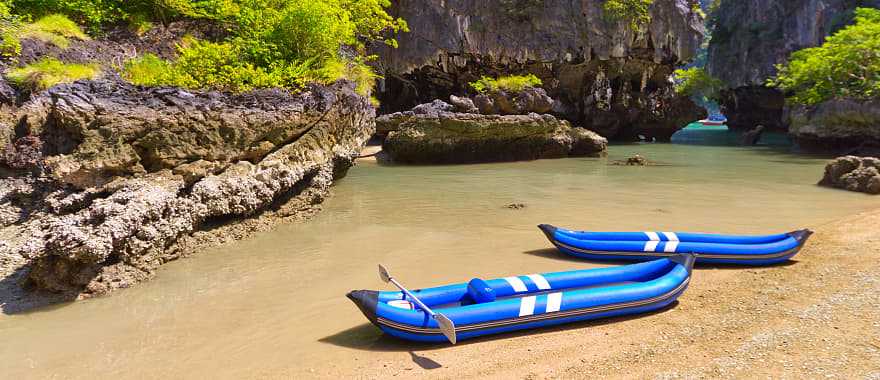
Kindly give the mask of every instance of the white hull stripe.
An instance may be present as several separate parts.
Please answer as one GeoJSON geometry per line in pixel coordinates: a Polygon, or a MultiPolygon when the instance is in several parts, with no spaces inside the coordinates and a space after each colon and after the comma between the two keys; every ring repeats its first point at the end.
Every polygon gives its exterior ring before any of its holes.
{"type": "Polygon", "coordinates": [[[556,312],[560,310],[563,292],[559,292],[555,293],[548,294],[546,309],[546,313],[556,312]]]}
{"type": "Polygon", "coordinates": [[[675,242],[679,241],[679,239],[677,235],[673,232],[662,232],[662,234],[666,237],[668,241],[675,241],[675,242]]]}
{"type": "Polygon", "coordinates": [[[503,279],[508,282],[516,293],[522,292],[526,292],[527,288],[523,281],[517,277],[507,277],[503,279]]]}
{"type": "Polygon", "coordinates": [[[523,297],[521,300],[519,315],[521,317],[526,316],[533,315],[537,296],[529,296],[527,297],[523,297]]]}
{"type": "Polygon", "coordinates": [[[660,238],[656,232],[644,232],[648,237],[650,241],[660,241],[660,238]]]}
{"type": "Polygon", "coordinates": [[[538,290],[547,290],[551,289],[551,287],[547,280],[541,275],[539,274],[531,274],[526,276],[537,286],[538,290]]]}
{"type": "Polygon", "coordinates": [[[665,244],[664,252],[671,253],[677,252],[676,251],[676,249],[679,243],[678,241],[670,241],[665,244]]]}
{"type": "Polygon", "coordinates": [[[659,243],[659,241],[652,240],[645,243],[644,250],[644,252],[655,252],[657,247],[659,243]]]}

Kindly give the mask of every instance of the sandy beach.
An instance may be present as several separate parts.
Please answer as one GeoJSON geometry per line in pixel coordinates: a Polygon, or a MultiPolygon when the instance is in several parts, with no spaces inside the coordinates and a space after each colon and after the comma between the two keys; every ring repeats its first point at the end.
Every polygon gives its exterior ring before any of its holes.
{"type": "MultiPolygon", "coordinates": [[[[764,268],[698,266],[689,289],[674,307],[650,315],[590,322],[524,333],[510,334],[467,342],[454,346],[430,346],[403,344],[374,332],[373,326],[363,325],[329,339],[359,349],[349,363],[342,363],[330,374],[324,368],[319,372],[327,377],[404,378],[663,378],[880,378],[880,238],[876,234],[880,225],[880,210],[855,215],[823,226],[814,226],[816,233],[801,254],[790,264],[764,268]]],[[[284,376],[277,373],[265,373],[267,377],[284,376]]]]}

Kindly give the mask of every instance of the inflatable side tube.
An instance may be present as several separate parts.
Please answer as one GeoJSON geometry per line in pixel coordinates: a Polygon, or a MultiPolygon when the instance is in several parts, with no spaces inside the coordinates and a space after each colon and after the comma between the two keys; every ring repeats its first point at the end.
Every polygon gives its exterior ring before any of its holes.
{"type": "Polygon", "coordinates": [[[776,242],[761,244],[723,244],[670,241],[622,241],[582,240],[573,238],[555,231],[551,236],[548,232],[548,239],[562,252],[573,256],[595,260],[651,260],[660,257],[667,257],[677,253],[686,252],[698,254],[697,261],[701,263],[712,263],[754,265],[771,265],[789,260],[798,253],[812,233],[808,230],[802,230],[787,234],[787,238],[776,242]]]}
{"type": "Polygon", "coordinates": [[[638,232],[598,232],[576,231],[561,228],[545,224],[537,226],[546,234],[551,234],[556,233],[578,239],[583,240],[632,241],[673,241],[707,243],[730,244],[763,244],[776,242],[788,238],[791,233],[755,236],[710,234],[702,233],[675,232],[656,232],[652,231],[638,232]]]}
{"type": "MultiPolygon", "coordinates": [[[[618,267],[511,277],[486,281],[492,286],[501,285],[495,292],[514,295],[491,302],[435,309],[455,322],[458,340],[498,333],[560,324],[583,320],[638,313],[659,309],[671,304],[687,288],[694,260],[693,255],[678,255],[671,258],[618,267]]],[[[390,335],[409,340],[431,342],[445,342],[446,338],[441,333],[435,320],[421,310],[400,305],[404,300],[399,292],[352,291],[348,294],[370,321],[390,335]]],[[[417,297],[434,309],[439,302],[447,301],[467,283],[419,290],[417,297]]]]}

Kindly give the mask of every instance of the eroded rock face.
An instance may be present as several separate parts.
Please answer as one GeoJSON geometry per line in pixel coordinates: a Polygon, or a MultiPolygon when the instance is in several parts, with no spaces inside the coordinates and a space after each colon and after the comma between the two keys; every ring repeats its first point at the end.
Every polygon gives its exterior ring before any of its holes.
{"type": "Polygon", "coordinates": [[[880,194],[880,159],[871,157],[844,156],[846,157],[840,157],[827,164],[824,176],[819,185],[839,188],[851,191],[862,192],[872,194],[880,194]]]}
{"type": "Polygon", "coordinates": [[[45,146],[46,162],[50,175],[62,182],[81,188],[99,186],[117,176],[127,176],[177,167],[200,159],[213,162],[230,163],[244,160],[258,162],[277,147],[300,136],[312,126],[299,116],[307,109],[318,104],[305,104],[302,99],[281,90],[264,90],[238,95],[227,95],[219,93],[196,93],[174,88],[141,88],[117,81],[99,80],[60,85],[42,93],[22,108],[19,114],[30,135],[40,136],[45,146]]]}
{"type": "Polygon", "coordinates": [[[580,128],[572,128],[568,122],[549,115],[530,114],[526,115],[487,115],[463,113],[443,112],[435,115],[411,114],[398,118],[399,126],[388,135],[382,149],[389,154],[395,162],[425,164],[464,163],[527,160],[576,156],[598,156],[604,154],[607,147],[607,140],[593,132],[580,128]]]}
{"type": "Polygon", "coordinates": [[[407,20],[414,32],[398,35],[399,49],[378,48],[385,81],[380,86],[379,96],[385,113],[408,109],[416,104],[468,92],[468,84],[484,75],[499,76],[531,72],[541,78],[550,97],[560,102],[554,113],[586,128],[597,131],[607,137],[633,139],[639,134],[664,140],[688,123],[704,115],[690,100],[676,96],[668,79],[676,65],[692,58],[701,44],[704,32],[702,20],[687,0],[655,0],[650,9],[652,22],[640,31],[630,30],[628,22],[613,22],[603,15],[603,0],[573,1],[510,1],[504,0],[404,1],[393,1],[392,13],[407,20]]]}
{"type": "Polygon", "coordinates": [[[789,132],[802,147],[811,150],[843,150],[856,148],[864,146],[880,146],[880,100],[864,101],[849,99],[835,99],[813,106],[801,106],[793,107],[790,113],[791,121],[789,132]]]}
{"type": "Polygon", "coordinates": [[[708,51],[708,68],[711,74],[724,81],[730,89],[722,97],[722,111],[729,118],[728,126],[732,128],[750,129],[760,124],[772,129],[783,130],[788,126],[784,116],[784,96],[779,91],[765,87],[766,80],[776,74],[775,65],[786,62],[792,52],[805,48],[821,45],[825,38],[852,20],[853,11],[857,7],[880,7],[880,1],[874,0],[739,0],[735,1],[722,1],[717,12],[717,20],[708,51]]]}
{"type": "Polygon", "coordinates": [[[0,236],[6,236],[5,229],[23,231],[0,247],[0,257],[19,256],[31,262],[28,282],[40,288],[82,296],[104,293],[151,277],[156,267],[181,255],[178,250],[171,249],[177,240],[213,223],[247,217],[290,204],[319,204],[334,179],[343,175],[373,131],[375,112],[365,97],[356,94],[351,83],[338,83],[329,87],[313,86],[298,95],[274,90],[238,95],[188,92],[170,89],[139,89],[122,84],[99,81],[56,87],[24,107],[29,131],[51,148],[43,148],[49,176],[0,178],[0,236]]]}

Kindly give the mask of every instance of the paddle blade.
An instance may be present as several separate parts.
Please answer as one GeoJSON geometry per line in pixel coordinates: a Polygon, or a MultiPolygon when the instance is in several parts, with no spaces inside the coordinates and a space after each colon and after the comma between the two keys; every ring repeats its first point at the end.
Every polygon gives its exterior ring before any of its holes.
{"type": "Polygon", "coordinates": [[[379,272],[380,277],[382,281],[386,283],[390,282],[391,278],[390,274],[384,266],[380,264],[378,264],[379,272]]]}
{"type": "Polygon", "coordinates": [[[436,321],[437,321],[441,331],[453,345],[457,343],[455,327],[454,323],[447,317],[443,314],[437,313],[434,317],[436,321]]]}

